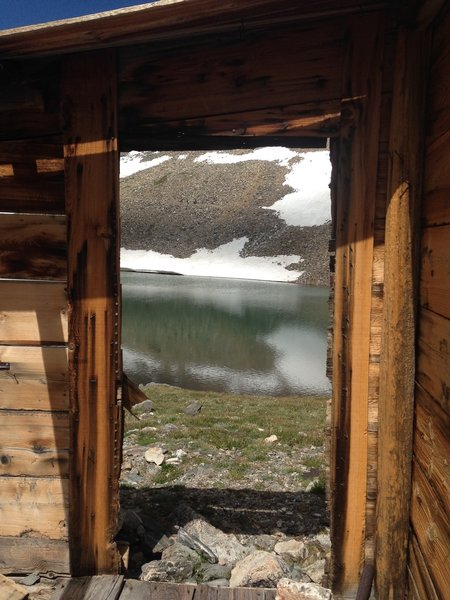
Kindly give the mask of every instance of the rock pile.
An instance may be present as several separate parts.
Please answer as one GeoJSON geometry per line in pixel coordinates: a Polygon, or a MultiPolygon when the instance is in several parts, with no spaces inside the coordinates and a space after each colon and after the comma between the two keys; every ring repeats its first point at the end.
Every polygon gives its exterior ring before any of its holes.
{"type": "MultiPolygon", "coordinates": [[[[179,583],[205,583],[211,586],[228,587],[255,587],[276,588],[280,582],[284,582],[279,592],[280,600],[290,600],[295,596],[300,599],[301,584],[315,584],[314,590],[323,583],[327,555],[330,547],[329,536],[324,533],[292,538],[283,534],[242,536],[224,532],[210,523],[201,515],[187,505],[176,507],[177,516],[174,520],[185,524],[174,526],[173,531],[159,535],[151,523],[148,530],[145,525],[146,519],[141,517],[138,510],[124,510],[122,517],[122,526],[117,538],[131,543],[131,572],[142,580],[179,583]]],[[[332,596],[303,596],[307,598],[328,598],[332,596]]]]}

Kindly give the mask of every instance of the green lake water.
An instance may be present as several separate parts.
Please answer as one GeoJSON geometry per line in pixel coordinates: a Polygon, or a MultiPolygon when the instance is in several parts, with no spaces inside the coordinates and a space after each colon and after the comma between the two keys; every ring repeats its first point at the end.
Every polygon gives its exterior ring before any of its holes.
{"type": "Polygon", "coordinates": [[[121,277],[123,289],[123,329],[124,371],[137,383],[159,382],[190,389],[271,395],[322,395],[330,393],[330,384],[325,374],[328,320],[328,290],[324,288],[270,282],[123,272],[121,277]]]}

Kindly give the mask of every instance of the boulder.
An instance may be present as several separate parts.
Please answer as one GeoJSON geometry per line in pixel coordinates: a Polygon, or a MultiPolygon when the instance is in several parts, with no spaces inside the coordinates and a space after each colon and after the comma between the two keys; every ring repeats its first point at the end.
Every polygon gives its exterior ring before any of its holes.
{"type": "Polygon", "coordinates": [[[326,561],[324,558],[321,558],[307,566],[304,566],[304,570],[309,577],[310,577],[312,581],[318,584],[322,583],[324,576],[326,561]]]}
{"type": "Polygon", "coordinates": [[[200,562],[200,558],[198,554],[192,550],[176,542],[163,550],[162,556],[161,560],[152,561],[143,565],[140,579],[146,581],[155,581],[181,583],[185,583],[192,575],[200,562]]]}
{"type": "Polygon", "coordinates": [[[303,541],[293,540],[283,541],[279,542],[275,545],[274,550],[276,554],[280,555],[287,560],[298,561],[303,560],[307,557],[308,553],[307,547],[303,541]]]}
{"type": "Polygon", "coordinates": [[[198,571],[199,582],[203,583],[216,581],[217,580],[227,580],[227,586],[231,571],[230,567],[225,565],[211,564],[203,564],[198,571]]]}
{"type": "Polygon", "coordinates": [[[282,578],[278,583],[277,588],[276,600],[332,600],[333,596],[331,590],[322,587],[314,583],[307,583],[295,581],[286,578],[282,578]]]}
{"type": "Polygon", "coordinates": [[[135,404],[133,407],[135,410],[141,411],[147,413],[149,413],[153,411],[153,403],[151,400],[147,399],[140,403],[135,404]]]}
{"type": "Polygon", "coordinates": [[[189,416],[194,416],[198,414],[201,410],[202,409],[202,405],[200,403],[194,402],[190,404],[185,408],[184,413],[189,416]]]}
{"type": "Polygon", "coordinates": [[[165,459],[165,453],[163,449],[159,447],[151,447],[147,449],[144,455],[145,460],[149,463],[153,463],[158,466],[162,465],[165,459]]]}
{"type": "Polygon", "coordinates": [[[229,585],[229,581],[226,579],[215,579],[217,580],[212,580],[207,582],[206,585],[208,585],[210,587],[216,587],[214,588],[223,587],[228,587],[229,585]]]}
{"type": "Polygon", "coordinates": [[[289,574],[289,568],[282,558],[265,551],[255,551],[237,563],[231,572],[230,587],[276,587],[278,581],[289,574]]]}
{"type": "Polygon", "coordinates": [[[202,519],[195,519],[184,525],[184,530],[189,534],[196,537],[201,543],[210,548],[217,557],[219,564],[224,565],[226,564],[233,565],[247,554],[247,550],[237,539],[235,535],[231,534],[226,534],[202,519]]]}

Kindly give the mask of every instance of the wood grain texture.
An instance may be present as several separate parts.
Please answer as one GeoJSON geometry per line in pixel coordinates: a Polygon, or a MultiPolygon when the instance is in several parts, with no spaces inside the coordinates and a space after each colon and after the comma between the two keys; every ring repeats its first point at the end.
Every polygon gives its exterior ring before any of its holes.
{"type": "MultiPolygon", "coordinates": [[[[423,307],[450,319],[450,246],[449,242],[450,238],[450,225],[424,228],[422,234],[420,285],[420,302],[423,307]]],[[[450,201],[447,208],[448,218],[450,221],[450,201]]]]}
{"type": "Polygon", "coordinates": [[[40,537],[8,537],[0,536],[0,572],[4,573],[27,574],[38,571],[42,574],[47,575],[56,574],[67,575],[70,571],[68,541],[63,541],[51,540],[40,537]]]}
{"type": "Polygon", "coordinates": [[[49,539],[63,540],[67,538],[68,481],[59,478],[31,477],[18,477],[0,476],[0,513],[1,517],[0,530],[0,536],[4,537],[13,536],[24,538],[28,536],[45,537],[49,539]]]}
{"type": "Polygon", "coordinates": [[[16,282],[0,280],[0,344],[19,345],[64,344],[67,340],[67,313],[68,307],[67,294],[64,284],[56,283],[21,281],[16,282]]]}
{"type": "Polygon", "coordinates": [[[439,600],[438,594],[430,576],[427,565],[422,554],[415,535],[411,532],[409,546],[409,554],[408,569],[409,579],[408,600],[439,600]]]}
{"type": "Polygon", "coordinates": [[[66,216],[40,215],[0,214],[0,277],[65,281],[67,277],[66,254],[66,216]]]}
{"type": "Polygon", "coordinates": [[[26,600],[29,594],[27,588],[16,583],[12,579],[8,578],[1,574],[0,575],[0,600],[26,600]]]}
{"type": "Polygon", "coordinates": [[[339,113],[340,85],[340,71],[342,56],[342,28],[337,24],[331,27],[324,24],[321,28],[264,31],[244,38],[237,36],[220,44],[214,38],[193,44],[187,40],[183,47],[165,49],[152,46],[122,52],[120,64],[120,119],[119,126],[121,143],[127,147],[127,135],[131,133],[135,141],[139,131],[148,138],[176,134],[180,137],[210,134],[229,135],[267,135],[293,131],[299,135],[310,127],[312,135],[320,135],[320,122],[324,127],[323,135],[327,135],[327,116],[334,134],[339,113]],[[180,62],[180,52],[185,58],[180,62]],[[147,102],[150,94],[152,102],[147,102]]]}
{"type": "Polygon", "coordinates": [[[121,386],[119,265],[118,157],[117,146],[116,61],[114,52],[101,52],[66,59],[64,73],[62,110],[64,119],[66,207],[69,222],[68,241],[68,269],[70,305],[69,342],[70,402],[72,439],[70,523],[70,538],[73,575],[81,575],[117,572],[120,568],[120,557],[113,539],[118,517],[118,485],[121,456],[121,429],[122,413],[119,390],[121,386]]]}
{"type": "Polygon", "coordinates": [[[449,130],[445,131],[437,140],[427,144],[426,152],[427,158],[425,168],[425,192],[426,196],[423,211],[423,221],[426,226],[446,225],[450,225],[450,216],[448,208],[450,200],[450,176],[448,166],[448,157],[450,154],[450,122],[449,125],[449,130]]]}
{"type": "Polygon", "coordinates": [[[68,363],[67,348],[61,347],[32,347],[0,346],[0,362],[10,363],[10,369],[6,371],[0,371],[0,409],[45,410],[63,411],[69,409],[68,394],[68,363]]]}
{"type": "Polygon", "coordinates": [[[354,21],[347,56],[342,96],[349,99],[344,103],[342,114],[354,114],[354,126],[343,127],[338,144],[336,195],[336,259],[333,351],[332,478],[331,483],[333,494],[331,501],[332,528],[331,533],[334,550],[332,570],[333,588],[337,593],[351,595],[356,593],[364,558],[365,542],[368,451],[367,443],[369,370],[374,230],[382,82],[381,73],[384,39],[384,22],[381,18],[366,19],[362,18],[354,21]],[[373,73],[369,87],[366,75],[368,71],[373,73]]]}
{"type": "Polygon", "coordinates": [[[52,596],[52,600],[118,600],[122,591],[124,580],[123,575],[102,575],[91,577],[84,577],[76,579],[70,579],[60,584],[55,592],[52,596]]]}
{"type": "Polygon", "coordinates": [[[62,152],[62,141],[55,138],[41,139],[37,138],[14,142],[0,142],[0,211],[21,212],[39,212],[64,213],[64,166],[62,152]]]}
{"type": "Polygon", "coordinates": [[[159,600],[271,600],[275,600],[276,589],[256,588],[216,588],[206,585],[179,584],[158,582],[148,582],[129,579],[125,581],[124,587],[119,600],[149,600],[155,598],[159,600]]]}
{"type": "Polygon", "coordinates": [[[248,0],[244,3],[223,2],[219,3],[208,0],[164,0],[154,5],[129,8],[117,11],[110,11],[101,15],[63,21],[51,27],[42,26],[0,33],[0,57],[60,53],[78,50],[99,49],[104,46],[135,44],[148,40],[168,39],[214,31],[219,32],[232,30],[241,32],[273,22],[291,22],[295,20],[307,20],[339,14],[347,15],[380,8],[385,2],[377,0],[341,0],[338,7],[334,0],[311,0],[293,3],[289,0],[248,0]]]}
{"type": "Polygon", "coordinates": [[[128,117],[124,116],[120,136],[120,151],[142,150],[184,150],[205,150],[262,147],[260,146],[279,145],[306,148],[325,147],[327,138],[335,136],[339,130],[340,110],[340,99],[330,101],[309,103],[301,105],[278,107],[190,119],[185,119],[173,122],[149,124],[141,125],[132,111],[130,118],[136,121],[132,123],[126,123],[128,117]]]}
{"type": "Polygon", "coordinates": [[[429,35],[400,29],[397,40],[389,149],[390,161],[388,184],[385,241],[383,334],[380,363],[379,430],[376,562],[376,586],[380,600],[404,596],[407,588],[407,557],[414,407],[415,348],[418,278],[417,274],[420,203],[422,191],[422,176],[424,128],[422,117],[425,105],[425,84],[429,53],[429,35]],[[410,127],[410,122],[416,122],[416,127],[410,127]],[[396,570],[391,568],[395,561],[396,570]]]}
{"type": "Polygon", "coordinates": [[[449,370],[450,358],[450,320],[425,309],[420,310],[420,327],[418,343],[418,351],[416,379],[423,389],[432,396],[446,413],[450,415],[450,374],[449,370]]]}
{"type": "Polygon", "coordinates": [[[13,476],[48,476],[63,477],[68,476],[69,464],[69,422],[68,413],[56,412],[9,410],[2,409],[0,413],[0,421],[2,425],[0,432],[0,476],[6,475],[13,476]]]}
{"type": "Polygon", "coordinates": [[[450,439],[448,435],[450,428],[450,417],[424,390],[417,386],[416,391],[415,423],[414,438],[414,457],[420,467],[441,500],[444,506],[450,507],[450,466],[449,462],[450,452],[450,439]]]}
{"type": "Polygon", "coordinates": [[[411,512],[411,523],[429,573],[438,593],[438,597],[445,599],[448,592],[448,558],[450,554],[450,527],[448,513],[448,508],[439,497],[420,467],[413,461],[411,512]]]}
{"type": "Polygon", "coordinates": [[[427,135],[430,142],[436,141],[450,129],[450,84],[448,76],[450,68],[450,49],[448,45],[448,37],[450,33],[450,8],[447,1],[446,7],[439,19],[435,21],[433,33],[433,44],[430,68],[428,105],[427,109],[428,115],[428,128],[427,135]]]}

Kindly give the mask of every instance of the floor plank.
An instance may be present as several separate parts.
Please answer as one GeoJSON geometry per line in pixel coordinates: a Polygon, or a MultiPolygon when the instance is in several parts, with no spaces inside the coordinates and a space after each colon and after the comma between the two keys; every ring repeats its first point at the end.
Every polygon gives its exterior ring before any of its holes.
{"type": "Polygon", "coordinates": [[[124,579],[122,575],[99,575],[101,576],[86,577],[71,579],[64,582],[60,588],[56,590],[50,600],[118,600],[122,591],[124,579]]]}

